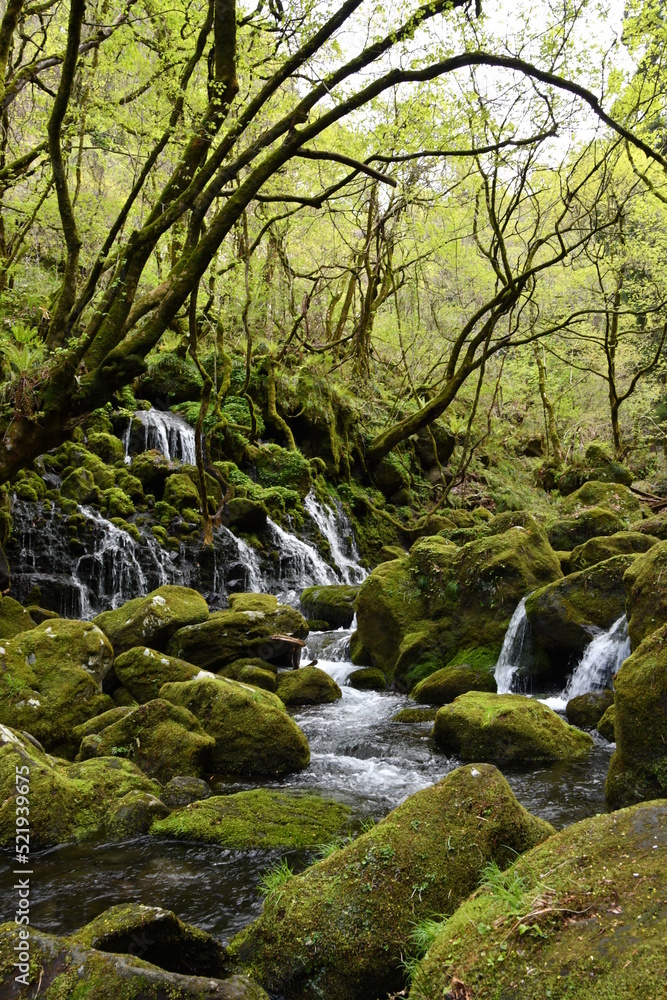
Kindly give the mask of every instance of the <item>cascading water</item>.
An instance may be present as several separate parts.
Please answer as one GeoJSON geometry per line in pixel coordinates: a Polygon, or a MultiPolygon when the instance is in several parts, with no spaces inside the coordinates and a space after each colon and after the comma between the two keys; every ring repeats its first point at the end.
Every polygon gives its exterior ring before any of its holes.
{"type": "Polygon", "coordinates": [[[267,522],[267,532],[271,543],[280,555],[275,582],[275,588],[282,600],[292,603],[297,602],[301,591],[307,586],[334,584],[339,582],[335,572],[324,560],[313,546],[285,530],[269,518],[267,522]]]}
{"type": "Polygon", "coordinates": [[[613,623],[610,629],[595,636],[586,648],[580,661],[573,672],[563,692],[559,696],[545,700],[550,707],[556,710],[564,710],[570,699],[590,692],[602,690],[610,686],[612,679],[631,652],[626,616],[623,615],[613,623]]]}
{"type": "MultiPolygon", "coordinates": [[[[143,446],[135,450],[144,450],[156,449],[170,459],[177,459],[187,464],[196,465],[196,449],[195,430],[183,417],[168,411],[162,411],[152,408],[148,410],[135,411],[134,418],[143,425],[143,446]]],[[[130,422],[123,438],[127,458],[130,451],[132,422],[130,422]]]]}
{"type": "Polygon", "coordinates": [[[359,554],[351,525],[343,509],[337,502],[333,508],[321,505],[312,491],[307,495],[304,504],[306,511],[329,544],[332,559],[340,573],[341,581],[346,584],[360,584],[368,573],[359,565],[359,554]]]}
{"type": "Polygon", "coordinates": [[[526,596],[520,602],[512,616],[506,633],[500,655],[495,668],[495,676],[498,694],[511,692],[521,667],[525,665],[532,652],[532,640],[530,624],[525,611],[526,596]]]}

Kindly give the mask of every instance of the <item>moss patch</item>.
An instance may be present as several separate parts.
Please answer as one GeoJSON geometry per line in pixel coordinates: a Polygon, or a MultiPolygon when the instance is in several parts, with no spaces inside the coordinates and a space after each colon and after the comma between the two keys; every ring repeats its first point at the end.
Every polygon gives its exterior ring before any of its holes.
{"type": "Polygon", "coordinates": [[[330,703],[342,698],[342,693],[337,683],[325,671],[313,666],[279,673],[276,688],[277,695],[285,704],[294,705],[302,705],[330,703]]]}
{"type": "Polygon", "coordinates": [[[180,628],[206,621],[209,616],[208,606],[201,595],[196,591],[189,588],[171,585],[165,585],[147,595],[130,601],[118,609],[104,612],[93,620],[100,627],[112,643],[116,656],[136,646],[146,645],[159,650],[163,649],[172,635],[180,628]]]}

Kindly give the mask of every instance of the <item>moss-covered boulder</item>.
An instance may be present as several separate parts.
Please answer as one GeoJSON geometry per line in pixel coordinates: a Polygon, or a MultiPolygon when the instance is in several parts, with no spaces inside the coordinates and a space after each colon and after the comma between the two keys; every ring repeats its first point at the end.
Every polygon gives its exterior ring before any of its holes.
{"type": "Polygon", "coordinates": [[[435,741],[441,749],[466,761],[491,760],[527,760],[534,761],[568,759],[586,754],[594,744],[589,735],[565,723],[558,714],[537,700],[519,695],[502,695],[477,692],[469,692],[460,696],[453,702],[440,708],[436,716],[433,733],[435,741]]]}
{"type": "Polygon", "coordinates": [[[630,637],[632,649],[636,649],[644,639],[667,622],[667,541],[662,541],[642,555],[638,556],[628,569],[624,578],[624,583],[627,595],[628,633],[630,637]]]}
{"type": "Polygon", "coordinates": [[[180,512],[188,508],[198,510],[201,502],[198,490],[186,472],[170,474],[165,482],[163,500],[180,512]]]}
{"type": "Polygon", "coordinates": [[[93,623],[55,619],[0,643],[0,722],[31,733],[50,751],[67,758],[74,755],[79,742],[73,737],[73,728],[114,706],[111,698],[102,692],[102,682],[111,668],[113,657],[111,646],[102,632],[93,623]]]}
{"type": "Polygon", "coordinates": [[[179,629],[173,636],[167,649],[170,654],[207,669],[216,671],[240,658],[255,657],[283,665],[291,665],[292,649],[289,643],[281,642],[280,635],[304,639],[308,633],[307,623],[300,613],[289,606],[276,604],[274,610],[239,610],[235,608],[211,614],[208,620],[179,629]]]}
{"type": "Polygon", "coordinates": [[[117,706],[102,713],[73,728],[72,733],[74,739],[80,742],[84,737],[99,733],[108,726],[118,721],[126,716],[131,710],[131,706],[117,706]]]}
{"type": "Polygon", "coordinates": [[[617,555],[646,552],[657,543],[658,539],[653,536],[636,531],[622,531],[610,536],[593,538],[574,549],[569,555],[569,572],[577,572],[617,555]]]}
{"type": "Polygon", "coordinates": [[[136,646],[114,659],[114,670],[119,681],[139,703],[147,702],[158,697],[159,691],[163,684],[172,681],[183,681],[190,680],[202,673],[199,667],[144,646],[136,646]]]}
{"type": "Polygon", "coordinates": [[[85,737],[81,744],[78,759],[85,760],[94,757],[121,756],[133,761],[145,773],[163,783],[178,775],[202,776],[206,769],[209,756],[214,747],[214,742],[191,712],[162,699],[156,699],[134,709],[98,733],[85,737]]]}
{"type": "Polygon", "coordinates": [[[555,486],[563,496],[569,496],[586,483],[621,484],[627,487],[631,486],[634,476],[628,468],[612,458],[604,448],[596,444],[591,444],[586,450],[585,457],[576,459],[556,476],[555,486]]]}
{"type": "Polygon", "coordinates": [[[510,619],[519,602],[527,593],[562,577],[560,565],[543,531],[531,515],[522,514],[522,523],[459,547],[439,535],[421,538],[414,544],[408,556],[379,565],[362,584],[357,599],[357,621],[356,644],[371,661],[362,665],[378,666],[389,679],[393,676],[401,687],[409,688],[436,670],[449,664],[463,650],[486,647],[489,661],[495,663],[510,619]]]}
{"type": "Polygon", "coordinates": [[[553,829],[520,806],[504,778],[494,767],[483,765],[458,769],[433,786],[415,794],[360,838],[288,881],[266,899],[262,915],[230,943],[227,954],[240,967],[269,990],[289,1000],[324,997],[328,1000],[366,1000],[402,988],[401,960],[414,923],[422,917],[453,908],[476,887],[482,867],[493,858],[503,867],[514,856],[547,837],[553,829]]]}
{"type": "Polygon", "coordinates": [[[615,742],[615,704],[611,704],[607,709],[597,723],[597,731],[603,738],[609,742],[615,742]]]}
{"type": "Polygon", "coordinates": [[[239,670],[237,679],[242,683],[251,685],[272,692],[276,690],[277,677],[275,671],[254,665],[245,665],[239,670]]]}
{"type": "Polygon", "coordinates": [[[612,690],[607,689],[599,691],[591,691],[568,700],[566,707],[566,716],[569,723],[580,728],[590,730],[596,729],[605,712],[614,704],[614,694],[612,690]]]}
{"type": "Polygon", "coordinates": [[[273,673],[275,686],[275,678],[278,668],[275,664],[269,662],[258,657],[242,657],[222,668],[218,671],[217,676],[223,676],[235,680],[240,680],[242,672],[247,668],[255,668],[273,673]]]}
{"type": "Polygon", "coordinates": [[[557,519],[548,526],[547,532],[550,544],[558,551],[571,551],[580,546],[590,539],[599,536],[606,536],[613,535],[623,530],[626,525],[623,519],[616,513],[604,507],[589,507],[571,515],[557,519]]]}
{"type": "Polygon", "coordinates": [[[248,449],[248,456],[255,468],[258,482],[262,487],[280,487],[295,490],[304,498],[309,491],[312,483],[312,475],[310,463],[299,451],[289,451],[275,444],[270,444],[248,449]]]}
{"type": "Polygon", "coordinates": [[[157,404],[163,408],[186,401],[198,400],[201,396],[203,381],[199,372],[191,361],[170,352],[162,352],[135,384],[136,396],[157,404]]]}
{"type": "Polygon", "coordinates": [[[648,636],[623,664],[614,679],[615,695],[614,729],[617,748],[611,760],[605,788],[606,797],[613,807],[626,806],[638,801],[667,796],[667,624],[648,636]]]}
{"type": "Polygon", "coordinates": [[[634,532],[643,533],[663,541],[667,539],[667,516],[664,512],[651,517],[637,521],[630,525],[630,530],[634,532]]]}
{"type": "Polygon", "coordinates": [[[506,873],[488,872],[480,889],[445,921],[413,976],[410,1000],[441,997],[512,998],[539,1000],[550,997],[583,1000],[624,1000],[631,997],[664,998],[667,967],[667,908],[661,903],[667,838],[667,803],[661,800],[607,815],[598,815],[570,826],[519,858],[506,873]]]}
{"type": "Polygon", "coordinates": [[[215,746],[210,756],[210,767],[213,772],[246,776],[279,776],[303,769],[310,762],[310,749],[305,735],[285,711],[283,703],[274,694],[221,677],[212,680],[207,678],[181,683],[170,683],[163,686],[160,697],[188,709],[200,720],[204,730],[215,739],[215,746]]]}
{"type": "Polygon", "coordinates": [[[311,848],[330,843],[349,829],[350,808],[340,803],[314,794],[303,794],[287,790],[255,789],[230,795],[211,797],[172,812],[168,818],[156,822],[151,829],[152,835],[198,842],[214,843],[229,849],[244,849],[311,848]]]}
{"type": "Polygon", "coordinates": [[[497,689],[495,678],[490,670],[463,664],[462,665],[442,668],[420,682],[413,688],[411,695],[418,704],[437,705],[443,705],[451,702],[460,695],[470,691],[482,691],[495,693],[497,689]]]}
{"type": "Polygon", "coordinates": [[[131,475],[139,481],[145,492],[161,497],[167,477],[182,470],[182,463],[176,460],[171,460],[155,449],[151,449],[133,456],[131,467],[131,475]]]}
{"type": "Polygon", "coordinates": [[[341,689],[329,674],[317,667],[309,666],[296,670],[279,672],[276,687],[276,694],[286,705],[308,705],[334,702],[342,697],[341,689]]]}
{"type": "Polygon", "coordinates": [[[223,514],[223,522],[235,532],[257,533],[265,528],[268,516],[266,507],[262,502],[242,497],[235,497],[226,502],[223,514]]]}
{"type": "Polygon", "coordinates": [[[561,509],[566,516],[574,516],[586,509],[593,508],[605,508],[615,513],[624,520],[629,522],[636,519],[641,513],[641,502],[637,495],[626,486],[618,483],[608,483],[597,481],[587,483],[562,501],[561,509]]]}
{"type": "Polygon", "coordinates": [[[143,597],[133,599],[117,609],[101,613],[93,621],[107,636],[113,646],[116,656],[134,647],[145,645],[157,650],[163,650],[173,634],[185,626],[195,625],[206,621],[209,616],[208,607],[203,597],[193,589],[172,585],[165,585],[143,597]]]}
{"type": "Polygon", "coordinates": [[[33,629],[37,623],[32,619],[30,612],[9,596],[1,596],[0,601],[0,640],[11,638],[20,633],[33,629]]]}
{"type": "Polygon", "coordinates": [[[554,674],[560,678],[569,669],[571,654],[581,654],[598,630],[607,630],[625,611],[624,575],[638,555],[629,554],[616,556],[566,577],[531,594],[525,604],[526,613],[539,647],[548,654],[554,674]]]}
{"type": "Polygon", "coordinates": [[[166,806],[172,809],[183,807],[200,800],[208,798],[212,795],[210,787],[205,780],[190,776],[180,775],[173,778],[164,786],[161,797],[166,806]]]}
{"type": "Polygon", "coordinates": [[[377,668],[364,668],[353,671],[348,678],[348,682],[350,686],[358,690],[384,690],[386,687],[386,679],[384,674],[377,668]]]}
{"type": "MultiPolygon", "coordinates": [[[[148,778],[130,761],[117,758],[107,758],[63,766],[28,740],[21,732],[0,725],[0,847],[14,847],[16,842],[16,807],[25,804],[17,796],[28,795],[30,814],[30,845],[33,850],[50,847],[61,843],[93,839],[113,839],[113,823],[119,809],[130,801],[128,797],[141,793],[159,800],[160,786],[148,778]],[[17,775],[30,777],[23,783],[17,780],[17,775]]],[[[143,832],[146,828],[128,830],[126,825],[120,839],[143,832]]]]}
{"type": "Polygon", "coordinates": [[[350,585],[311,586],[302,591],[300,599],[300,608],[305,617],[309,619],[326,621],[332,629],[343,628],[349,628],[352,623],[355,611],[355,602],[359,587],[350,585]]]}
{"type": "Polygon", "coordinates": [[[96,431],[88,434],[86,442],[88,450],[98,457],[105,463],[109,465],[113,465],[117,462],[122,462],[124,458],[125,452],[122,441],[114,435],[105,431],[96,431]]]}

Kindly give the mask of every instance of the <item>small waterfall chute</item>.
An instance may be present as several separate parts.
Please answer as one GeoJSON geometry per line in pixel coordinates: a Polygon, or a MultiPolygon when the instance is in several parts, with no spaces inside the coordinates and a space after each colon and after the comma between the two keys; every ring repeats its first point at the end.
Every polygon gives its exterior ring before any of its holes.
{"type": "Polygon", "coordinates": [[[340,583],[333,569],[324,560],[315,547],[283,529],[269,518],[267,522],[267,529],[272,543],[280,555],[277,579],[274,584],[275,589],[283,600],[293,603],[297,601],[303,588],[313,585],[326,585],[340,583]]]}
{"type": "MultiPolygon", "coordinates": [[[[152,408],[148,410],[137,410],[133,416],[143,425],[144,433],[143,450],[156,449],[169,459],[176,459],[190,465],[196,465],[196,444],[195,431],[189,423],[182,417],[169,411],[162,411],[152,408]]],[[[124,440],[127,456],[130,448],[131,424],[124,436],[124,440]]]]}
{"type": "Polygon", "coordinates": [[[331,557],[340,574],[341,581],[346,584],[359,584],[365,579],[367,573],[359,564],[359,554],[351,525],[342,507],[337,503],[334,508],[321,505],[312,490],[306,497],[304,504],[306,511],[330,546],[331,557]]]}
{"type": "Polygon", "coordinates": [[[602,690],[610,685],[613,677],[620,668],[623,662],[630,654],[630,640],[628,634],[627,619],[624,614],[614,622],[610,629],[595,636],[584,651],[582,658],[570,677],[562,697],[565,702],[574,697],[594,691],[602,690]]]}
{"type": "Polygon", "coordinates": [[[532,638],[530,624],[525,610],[526,596],[520,602],[514,612],[507,629],[500,654],[494,672],[498,694],[511,693],[517,676],[521,668],[526,665],[532,651],[532,638]]]}

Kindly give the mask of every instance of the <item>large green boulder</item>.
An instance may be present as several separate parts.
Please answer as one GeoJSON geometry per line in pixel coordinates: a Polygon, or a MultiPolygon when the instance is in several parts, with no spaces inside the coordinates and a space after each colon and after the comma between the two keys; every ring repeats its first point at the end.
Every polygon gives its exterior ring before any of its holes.
{"type": "Polygon", "coordinates": [[[557,713],[539,701],[520,695],[468,692],[451,703],[440,708],[436,716],[433,733],[435,741],[447,754],[458,756],[465,761],[491,760],[530,761],[542,761],[566,759],[585,755],[595,745],[589,735],[565,723],[557,713]]]}
{"type": "Polygon", "coordinates": [[[135,455],[132,460],[131,469],[131,476],[138,480],[144,491],[161,497],[167,477],[178,471],[182,470],[182,463],[177,460],[170,460],[155,448],[135,455]]]}
{"type": "Polygon", "coordinates": [[[279,776],[304,769],[310,761],[310,749],[305,735],[286,712],[280,699],[270,692],[242,684],[226,678],[219,677],[214,679],[206,678],[180,683],[166,683],[161,690],[160,697],[189,710],[197,717],[204,729],[216,742],[210,756],[210,769],[217,773],[247,776],[279,776]]]}
{"type": "Polygon", "coordinates": [[[201,505],[199,491],[186,472],[179,472],[169,475],[165,482],[163,498],[165,502],[171,505],[180,512],[187,508],[199,510],[201,505]]]}
{"type": "Polygon", "coordinates": [[[114,435],[105,431],[97,431],[88,434],[86,443],[88,450],[98,457],[107,465],[113,465],[117,462],[123,462],[125,455],[125,450],[122,441],[114,435]]]}
{"type": "Polygon", "coordinates": [[[22,632],[28,631],[35,628],[36,623],[32,618],[29,612],[16,601],[10,597],[6,596],[0,596],[0,640],[4,639],[8,639],[22,632]]]}
{"type": "Polygon", "coordinates": [[[553,670],[559,676],[568,670],[570,654],[581,654],[591,640],[596,629],[607,630],[625,611],[624,575],[635,559],[642,557],[630,554],[616,556],[566,577],[534,592],[526,600],[525,608],[536,642],[549,656],[553,670]]]}
{"type": "Polygon", "coordinates": [[[84,760],[94,757],[121,756],[134,762],[145,773],[163,783],[178,775],[202,776],[206,771],[210,754],[214,747],[214,741],[205,731],[192,713],[163,699],[156,699],[134,709],[96,734],[84,737],[77,759],[84,760]]]}
{"type": "Polygon", "coordinates": [[[615,742],[615,704],[611,704],[599,720],[597,724],[597,731],[607,742],[615,742]]]}
{"type": "Polygon", "coordinates": [[[629,469],[615,460],[600,445],[592,444],[587,449],[584,458],[576,460],[568,467],[561,471],[557,477],[556,484],[558,490],[564,496],[568,496],[585,484],[590,482],[608,484],[621,484],[627,487],[631,486],[634,477],[629,469]]]}
{"type": "Polygon", "coordinates": [[[626,523],[618,514],[604,507],[589,507],[571,515],[553,521],[548,527],[547,533],[550,543],[556,551],[571,551],[580,546],[590,539],[599,536],[606,536],[613,535],[624,529],[626,523]]]}
{"type": "Polygon", "coordinates": [[[383,673],[377,668],[370,667],[355,670],[349,675],[347,679],[349,686],[358,690],[384,690],[386,687],[386,679],[383,673]]]}
{"type": "Polygon", "coordinates": [[[314,794],[302,794],[288,790],[255,789],[230,795],[214,796],[173,811],[166,819],[156,821],[150,831],[152,835],[198,842],[214,843],[228,849],[241,850],[260,848],[264,850],[283,848],[297,849],[312,848],[330,843],[345,833],[349,826],[350,808],[340,803],[314,794]]]}
{"type": "Polygon", "coordinates": [[[74,727],[114,706],[111,698],[102,692],[102,682],[113,665],[113,651],[104,634],[91,622],[54,619],[0,643],[0,722],[31,733],[49,750],[61,756],[72,757],[76,751],[78,744],[72,733],[74,727]]]}
{"type": "Polygon", "coordinates": [[[402,957],[415,921],[454,907],[476,888],[481,870],[493,858],[503,868],[512,858],[550,835],[552,827],[529,814],[515,798],[505,779],[495,768],[482,764],[458,769],[434,785],[414,795],[359,838],[285,883],[267,898],[261,916],[232,940],[228,948],[229,958],[271,992],[288,1000],[368,1000],[402,988],[402,957]]]}
{"type": "Polygon", "coordinates": [[[114,659],[114,671],[119,681],[139,703],[143,703],[157,698],[162,685],[171,681],[183,681],[190,680],[202,673],[201,669],[185,661],[154,650],[146,646],[136,646],[114,659]]]}
{"type": "Polygon", "coordinates": [[[608,688],[603,690],[590,691],[569,699],[566,706],[566,716],[569,723],[580,728],[590,730],[596,729],[600,721],[607,711],[614,703],[614,692],[608,688]]]}
{"type": "Polygon", "coordinates": [[[105,612],[97,616],[94,621],[109,639],[113,646],[116,656],[134,647],[145,645],[158,650],[163,650],[174,633],[185,626],[195,625],[206,621],[209,616],[208,607],[203,597],[193,589],[172,585],[164,585],[146,596],[133,599],[117,609],[105,612]]]}
{"type": "Polygon", "coordinates": [[[276,604],[273,610],[239,610],[235,608],[211,614],[208,620],[179,629],[173,636],[167,648],[169,654],[206,669],[216,671],[240,658],[258,658],[290,666],[292,651],[289,643],[281,642],[280,635],[304,640],[308,633],[307,623],[300,613],[289,606],[276,604]]]}
{"type": "Polygon", "coordinates": [[[324,621],[328,623],[331,629],[344,628],[349,628],[352,623],[355,611],[355,602],[358,591],[358,586],[345,585],[312,586],[302,591],[300,599],[301,611],[307,619],[324,621]]]}
{"type": "Polygon", "coordinates": [[[480,889],[445,921],[413,975],[410,1000],[463,997],[532,1000],[575,1000],[625,1000],[633,997],[663,1000],[667,995],[667,907],[661,902],[667,841],[667,801],[657,801],[584,820],[567,827],[521,857],[505,873],[487,868],[480,889]]]}
{"type": "Polygon", "coordinates": [[[442,668],[420,682],[412,689],[411,696],[418,704],[435,705],[443,705],[451,702],[460,695],[470,691],[483,691],[495,693],[497,689],[495,678],[490,670],[463,664],[462,665],[442,668]]]}
{"type": "Polygon", "coordinates": [[[609,559],[617,555],[646,552],[659,541],[656,537],[637,531],[622,531],[610,536],[593,538],[574,549],[570,554],[569,563],[570,572],[577,572],[595,564],[609,559]]]}
{"type": "MultiPolygon", "coordinates": [[[[486,662],[495,664],[510,619],[520,601],[527,593],[562,577],[559,562],[544,533],[532,516],[521,513],[521,521],[496,534],[457,547],[440,535],[419,538],[406,557],[380,564],[362,584],[357,599],[358,628],[353,649],[363,649],[372,666],[378,666],[388,678],[394,676],[399,686],[407,688],[452,661],[460,653],[487,649],[486,662]]],[[[459,662],[479,663],[469,657],[459,662]]]]}
{"type": "Polygon", "coordinates": [[[664,512],[651,517],[637,521],[630,525],[630,530],[633,532],[644,533],[663,541],[667,539],[667,516],[664,512]]]}
{"type": "Polygon", "coordinates": [[[133,764],[125,759],[107,758],[64,766],[29,741],[25,735],[0,724],[0,847],[16,847],[17,807],[25,805],[24,795],[29,803],[29,833],[31,850],[36,850],[71,841],[81,841],[93,838],[114,839],[114,826],[118,814],[136,794],[147,795],[154,804],[154,811],[145,827],[128,830],[126,825],[120,839],[146,832],[153,820],[167,811],[159,801],[160,786],[148,778],[133,764]]]}
{"type": "Polygon", "coordinates": [[[628,522],[635,520],[642,510],[640,499],[627,486],[616,483],[608,483],[595,481],[587,483],[562,501],[561,510],[566,516],[574,516],[587,509],[594,508],[605,508],[615,513],[621,518],[628,522]]]}
{"type": "Polygon", "coordinates": [[[638,556],[625,574],[624,581],[627,597],[628,630],[633,650],[653,632],[667,622],[667,541],[662,541],[642,555],[638,556]]]}
{"type": "Polygon", "coordinates": [[[308,705],[334,702],[342,697],[341,689],[329,674],[317,667],[307,666],[296,670],[280,672],[278,676],[276,688],[276,694],[286,705],[308,705]]]}
{"type": "Polygon", "coordinates": [[[611,760],[605,788],[606,797],[612,806],[617,807],[652,798],[667,797],[667,624],[649,635],[623,664],[614,679],[615,695],[614,728],[617,748],[611,760]]]}

